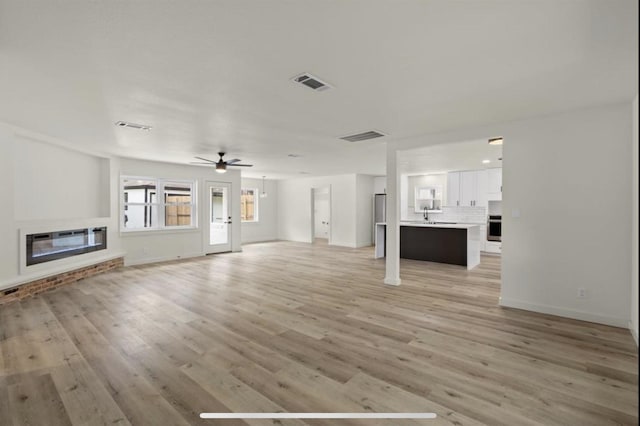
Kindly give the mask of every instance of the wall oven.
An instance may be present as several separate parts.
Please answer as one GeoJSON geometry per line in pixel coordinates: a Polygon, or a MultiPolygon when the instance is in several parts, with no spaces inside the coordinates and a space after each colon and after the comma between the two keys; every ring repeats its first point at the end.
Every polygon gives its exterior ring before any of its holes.
{"type": "Polygon", "coordinates": [[[501,241],[501,215],[490,215],[488,219],[487,228],[487,241],[501,241]]]}

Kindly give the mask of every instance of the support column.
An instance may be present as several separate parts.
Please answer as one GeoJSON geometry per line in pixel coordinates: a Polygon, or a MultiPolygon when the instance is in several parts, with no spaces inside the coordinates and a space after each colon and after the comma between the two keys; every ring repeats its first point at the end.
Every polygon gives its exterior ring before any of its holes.
{"type": "Polygon", "coordinates": [[[384,284],[397,286],[401,284],[400,275],[400,258],[399,229],[400,207],[400,179],[397,168],[397,151],[394,145],[387,144],[387,152],[386,177],[387,181],[386,190],[386,269],[384,284]]]}

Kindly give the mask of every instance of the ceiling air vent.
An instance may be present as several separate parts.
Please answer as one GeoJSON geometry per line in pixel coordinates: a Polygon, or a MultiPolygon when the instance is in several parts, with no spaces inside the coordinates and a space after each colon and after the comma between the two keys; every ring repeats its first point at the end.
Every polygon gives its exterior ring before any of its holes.
{"type": "Polygon", "coordinates": [[[323,91],[331,88],[330,85],[322,81],[318,78],[308,73],[304,73],[293,78],[292,81],[299,83],[312,89],[316,91],[323,91]]]}
{"type": "Polygon", "coordinates": [[[151,128],[151,126],[144,125],[123,121],[118,121],[114,124],[119,127],[126,127],[140,130],[144,130],[149,131],[151,128]]]}
{"type": "Polygon", "coordinates": [[[376,131],[368,131],[361,133],[357,134],[343,137],[339,138],[350,142],[357,142],[376,138],[385,136],[384,134],[376,131]]]}

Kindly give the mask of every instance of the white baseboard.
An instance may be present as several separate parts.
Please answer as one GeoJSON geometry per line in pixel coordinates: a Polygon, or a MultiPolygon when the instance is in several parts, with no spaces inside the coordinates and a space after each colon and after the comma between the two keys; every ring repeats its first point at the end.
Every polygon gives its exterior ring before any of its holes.
{"type": "Polygon", "coordinates": [[[514,308],[558,316],[585,321],[624,328],[628,327],[628,318],[606,316],[582,311],[573,310],[555,306],[534,304],[518,300],[503,298],[503,296],[500,300],[501,306],[514,308]]]}
{"type": "Polygon", "coordinates": [[[631,321],[628,322],[628,327],[631,333],[631,334],[635,341],[637,346],[638,346],[638,335],[634,329],[631,321]]]}
{"type": "Polygon", "coordinates": [[[387,285],[398,286],[401,284],[401,279],[399,278],[387,278],[385,277],[383,282],[387,285]]]}
{"type": "Polygon", "coordinates": [[[184,259],[204,256],[206,254],[200,253],[190,253],[192,254],[187,254],[176,256],[177,255],[171,256],[166,256],[151,258],[145,258],[141,259],[129,260],[125,257],[125,266],[131,266],[147,264],[163,262],[184,259]]]}
{"type": "Polygon", "coordinates": [[[270,238],[272,239],[267,239],[261,240],[263,239],[247,241],[242,242],[243,247],[245,245],[247,245],[256,244],[272,242],[277,242],[281,240],[270,238]]]}

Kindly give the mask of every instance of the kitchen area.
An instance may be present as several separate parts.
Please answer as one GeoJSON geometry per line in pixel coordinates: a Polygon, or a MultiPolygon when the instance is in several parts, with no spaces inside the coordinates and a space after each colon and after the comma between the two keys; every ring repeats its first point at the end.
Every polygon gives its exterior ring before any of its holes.
{"type": "MultiPolygon", "coordinates": [[[[428,147],[406,153],[398,163],[401,171],[400,186],[400,258],[446,263],[464,266],[471,269],[480,264],[480,254],[500,255],[502,248],[501,242],[502,232],[501,220],[502,216],[502,138],[493,138],[483,141],[475,141],[440,147],[428,147]]],[[[386,220],[386,197],[384,190],[373,195],[375,258],[385,257],[386,220]]]]}

